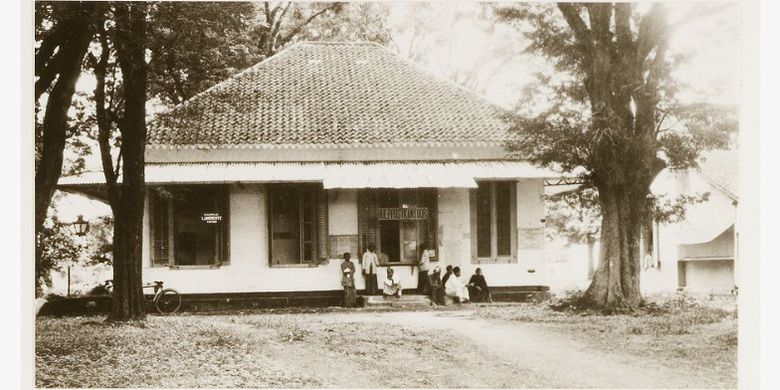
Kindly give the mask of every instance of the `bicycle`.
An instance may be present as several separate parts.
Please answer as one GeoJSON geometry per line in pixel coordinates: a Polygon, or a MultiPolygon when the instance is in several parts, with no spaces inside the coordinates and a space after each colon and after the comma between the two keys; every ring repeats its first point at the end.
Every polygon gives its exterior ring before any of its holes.
{"type": "MultiPolygon", "coordinates": [[[[144,289],[154,288],[154,295],[144,294],[147,304],[147,309],[152,308],[153,307],[158,313],[163,315],[172,314],[179,310],[182,301],[180,295],[176,290],[169,288],[164,288],[163,281],[155,281],[152,283],[148,283],[141,286],[144,289]]],[[[109,294],[113,292],[113,280],[106,280],[104,287],[109,294]]]]}

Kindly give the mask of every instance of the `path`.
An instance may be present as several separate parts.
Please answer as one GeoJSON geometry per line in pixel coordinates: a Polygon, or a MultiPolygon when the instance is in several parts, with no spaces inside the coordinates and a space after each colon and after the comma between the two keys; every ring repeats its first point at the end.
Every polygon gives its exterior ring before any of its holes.
{"type": "Polygon", "coordinates": [[[324,315],[336,320],[355,322],[389,322],[413,329],[442,329],[467,338],[489,355],[495,358],[494,362],[505,366],[510,371],[529,373],[535,378],[523,378],[531,383],[541,383],[545,387],[604,388],[702,388],[716,385],[690,371],[663,365],[647,358],[603,352],[595,349],[586,341],[574,339],[568,336],[553,332],[531,324],[505,323],[478,318],[469,311],[439,312],[422,311],[418,312],[389,312],[373,315],[342,313],[333,313],[324,315]]]}

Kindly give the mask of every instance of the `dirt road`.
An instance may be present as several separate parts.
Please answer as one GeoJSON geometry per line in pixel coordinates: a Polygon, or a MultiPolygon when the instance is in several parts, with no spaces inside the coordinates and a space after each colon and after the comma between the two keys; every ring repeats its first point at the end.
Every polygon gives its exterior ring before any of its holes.
{"type": "Polygon", "coordinates": [[[334,313],[325,316],[334,322],[349,321],[390,323],[413,329],[443,329],[472,342],[488,362],[503,368],[507,375],[517,374],[515,386],[524,387],[623,388],[708,388],[723,387],[721,383],[714,382],[707,376],[700,376],[695,372],[637,356],[619,355],[598,351],[587,342],[549,331],[532,324],[511,324],[476,318],[470,310],[449,312],[394,312],[371,315],[361,315],[334,313]]]}
{"type": "Polygon", "coordinates": [[[36,325],[36,382],[39,387],[223,387],[437,388],[713,388],[734,387],[733,380],[718,378],[683,358],[659,359],[626,352],[608,352],[578,334],[566,335],[537,323],[518,323],[480,317],[467,310],[448,311],[384,312],[353,311],[275,314],[150,316],[144,326],[116,326],[103,324],[102,318],[39,318],[36,325]]]}

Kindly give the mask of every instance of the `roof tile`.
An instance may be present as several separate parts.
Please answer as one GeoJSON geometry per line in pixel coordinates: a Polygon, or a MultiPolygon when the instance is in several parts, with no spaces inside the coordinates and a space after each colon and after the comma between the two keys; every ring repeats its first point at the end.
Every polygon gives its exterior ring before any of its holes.
{"type": "Polygon", "coordinates": [[[295,45],[209,89],[167,112],[158,115],[149,125],[149,144],[155,146],[191,146],[224,147],[242,145],[263,145],[417,143],[448,142],[456,143],[501,142],[507,138],[509,125],[501,119],[502,110],[471,92],[432,74],[373,43],[346,43],[304,42],[295,45]]]}

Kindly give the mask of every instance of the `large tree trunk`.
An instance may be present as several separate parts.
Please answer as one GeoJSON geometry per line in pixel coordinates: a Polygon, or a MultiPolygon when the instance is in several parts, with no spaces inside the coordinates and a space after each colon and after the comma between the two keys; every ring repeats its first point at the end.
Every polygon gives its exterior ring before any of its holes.
{"type": "Polygon", "coordinates": [[[146,140],[145,112],[146,96],[146,77],[145,44],[146,38],[145,3],[134,3],[117,4],[115,8],[116,24],[115,42],[117,49],[118,60],[122,71],[124,98],[124,114],[119,125],[122,138],[121,153],[124,161],[122,167],[122,179],[117,204],[112,204],[115,218],[113,256],[114,287],[112,307],[108,320],[115,321],[140,320],[145,319],[145,311],[142,284],[142,273],[141,252],[145,189],[144,166],[144,151],[146,140]]]}
{"type": "Polygon", "coordinates": [[[666,164],[657,157],[656,122],[656,111],[659,98],[658,83],[665,71],[664,60],[667,46],[665,17],[662,6],[654,5],[649,14],[641,20],[636,38],[631,31],[631,5],[626,3],[589,3],[583,4],[559,3],[558,7],[575,35],[582,57],[581,64],[592,117],[588,131],[592,141],[589,155],[592,182],[598,190],[602,216],[599,266],[584,297],[593,306],[611,310],[618,308],[634,309],[641,301],[639,278],[639,247],[642,223],[650,217],[647,205],[651,182],[666,164]],[[582,19],[581,12],[587,10],[589,25],[582,19]],[[656,54],[651,61],[646,58],[653,48],[656,54]]]}
{"type": "Polygon", "coordinates": [[[630,192],[617,188],[600,188],[599,193],[602,216],[599,265],[585,296],[596,306],[609,309],[620,308],[629,308],[637,306],[641,299],[639,279],[639,257],[640,225],[638,221],[641,216],[637,212],[637,208],[630,196],[630,192]]]}
{"type": "MultiPolygon", "coordinates": [[[[58,24],[57,34],[46,37],[60,42],[57,53],[44,64],[35,64],[42,69],[39,81],[36,85],[36,89],[48,89],[40,83],[46,78],[52,81],[57,74],[58,76],[48,96],[42,127],[42,148],[39,161],[36,168],[35,183],[35,231],[36,237],[41,233],[54,192],[62,170],[64,147],[65,149],[68,114],[75,89],[75,85],[81,73],[81,65],[92,35],[91,26],[91,19],[95,6],[91,3],[73,3],[65,6],[74,8],[65,11],[67,17],[58,24]]],[[[36,248],[36,275],[40,273],[40,248],[36,248]]],[[[39,280],[36,276],[36,295],[40,292],[39,280]]]]}

